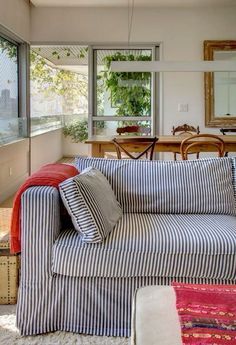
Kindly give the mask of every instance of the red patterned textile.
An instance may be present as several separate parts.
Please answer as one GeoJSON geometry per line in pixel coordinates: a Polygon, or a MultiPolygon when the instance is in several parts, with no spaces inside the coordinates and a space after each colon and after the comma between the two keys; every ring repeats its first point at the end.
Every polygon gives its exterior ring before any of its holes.
{"type": "Polygon", "coordinates": [[[236,285],[208,285],[176,283],[172,283],[176,294],[176,306],[180,321],[181,327],[181,332],[183,345],[203,345],[207,344],[216,345],[236,345],[236,285]]]}

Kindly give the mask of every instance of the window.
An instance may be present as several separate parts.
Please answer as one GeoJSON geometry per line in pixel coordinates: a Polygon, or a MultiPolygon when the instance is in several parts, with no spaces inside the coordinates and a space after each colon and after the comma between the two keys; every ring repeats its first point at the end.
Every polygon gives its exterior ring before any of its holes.
{"type": "Polygon", "coordinates": [[[19,117],[19,83],[18,72],[19,62],[18,45],[0,36],[0,144],[7,143],[23,136],[23,121],[19,117]]]}
{"type": "Polygon", "coordinates": [[[116,128],[129,125],[136,125],[150,128],[150,134],[153,128],[153,117],[155,110],[152,103],[154,86],[155,82],[153,73],[144,72],[142,73],[136,72],[114,72],[110,71],[110,65],[111,61],[149,61],[155,59],[155,48],[134,48],[124,49],[94,48],[93,53],[94,90],[93,97],[93,103],[92,134],[99,135],[112,135],[116,133],[116,128]]]}
{"type": "Polygon", "coordinates": [[[88,109],[88,46],[72,45],[74,46],[32,46],[30,54],[31,65],[30,72],[30,77],[31,85],[30,89],[31,97],[31,134],[33,135],[59,128],[68,125],[76,126],[82,124],[81,128],[85,131],[82,135],[87,135],[88,109]]]}
{"type": "Polygon", "coordinates": [[[136,125],[149,128],[149,133],[154,132],[155,109],[154,105],[155,73],[114,73],[109,70],[110,60],[156,60],[156,47],[133,47],[129,49],[123,48],[106,48],[78,45],[58,46],[42,45],[40,46],[31,46],[30,56],[31,60],[30,76],[31,108],[31,135],[37,134],[54,129],[64,127],[64,134],[76,137],[85,141],[89,134],[102,135],[114,135],[117,127],[129,125],[136,125]]]}

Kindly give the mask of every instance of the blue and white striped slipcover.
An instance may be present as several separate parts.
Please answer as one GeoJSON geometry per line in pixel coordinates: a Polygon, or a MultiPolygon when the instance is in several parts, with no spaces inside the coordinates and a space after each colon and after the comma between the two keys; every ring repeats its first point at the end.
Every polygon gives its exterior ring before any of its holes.
{"type": "Polygon", "coordinates": [[[117,201],[113,191],[109,183],[103,174],[98,169],[92,168],[87,168],[81,173],[62,182],[59,186],[60,195],[71,219],[74,227],[82,237],[83,241],[89,243],[95,243],[102,242],[112,230],[122,215],[122,210],[120,205],[117,201]]]}
{"type": "MultiPolygon", "coordinates": [[[[28,335],[61,330],[101,335],[130,336],[131,305],[133,293],[138,287],[154,284],[169,284],[172,280],[202,283],[222,283],[235,284],[236,250],[236,218],[227,211],[226,204],[221,209],[229,214],[177,214],[125,213],[114,231],[109,234],[104,243],[88,244],[82,242],[74,229],[61,229],[60,220],[60,199],[58,191],[51,187],[31,187],[22,196],[22,240],[21,277],[17,310],[17,324],[21,334],[28,335]]],[[[230,179],[236,180],[231,174],[230,179]]]]}
{"type": "Polygon", "coordinates": [[[53,262],[52,269],[54,273],[76,277],[139,277],[144,276],[204,278],[221,279],[234,279],[236,275],[236,217],[221,215],[201,215],[135,214],[128,213],[124,215],[115,228],[102,243],[91,244],[83,243],[82,239],[74,229],[64,231],[60,234],[53,247],[53,262]]]}
{"type": "Polygon", "coordinates": [[[100,170],[106,177],[112,186],[113,190],[125,213],[147,213],[170,214],[231,214],[235,215],[235,204],[234,191],[232,182],[233,178],[232,173],[232,162],[231,158],[210,158],[198,160],[180,161],[158,161],[136,160],[124,160],[78,157],[76,161],[76,167],[81,171],[91,166],[100,170]]]}

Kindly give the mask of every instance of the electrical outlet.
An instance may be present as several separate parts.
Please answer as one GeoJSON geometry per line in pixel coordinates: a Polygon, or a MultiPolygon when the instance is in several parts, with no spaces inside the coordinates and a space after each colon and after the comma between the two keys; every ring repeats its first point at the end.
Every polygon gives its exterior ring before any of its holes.
{"type": "Polygon", "coordinates": [[[13,174],[13,172],[12,167],[9,167],[9,176],[12,176],[13,174]]]}
{"type": "Polygon", "coordinates": [[[178,104],[178,112],[188,112],[188,104],[178,104]]]}

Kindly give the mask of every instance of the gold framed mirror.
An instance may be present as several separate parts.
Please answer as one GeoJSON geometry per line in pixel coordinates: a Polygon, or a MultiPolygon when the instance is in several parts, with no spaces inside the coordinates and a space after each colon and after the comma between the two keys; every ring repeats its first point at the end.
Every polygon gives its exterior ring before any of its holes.
{"type": "MultiPolygon", "coordinates": [[[[208,72],[204,73],[205,103],[205,123],[206,127],[236,127],[236,71],[234,72],[208,72]]],[[[204,42],[204,60],[236,60],[236,41],[228,40],[208,40],[204,42]]]]}

